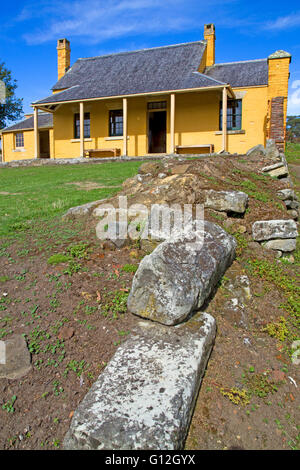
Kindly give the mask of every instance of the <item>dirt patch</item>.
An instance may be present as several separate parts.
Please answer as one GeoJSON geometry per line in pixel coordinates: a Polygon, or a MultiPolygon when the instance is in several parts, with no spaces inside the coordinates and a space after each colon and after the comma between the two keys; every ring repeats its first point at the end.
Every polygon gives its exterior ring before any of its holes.
{"type": "MultiPolygon", "coordinates": [[[[126,339],[138,318],[126,312],[126,302],[134,271],[139,262],[140,251],[132,251],[132,247],[116,251],[103,250],[95,242],[95,237],[86,234],[82,235],[90,250],[87,258],[78,259],[74,257],[74,262],[81,265],[80,269],[71,275],[65,273],[71,268],[67,262],[51,266],[46,262],[51,253],[40,253],[34,239],[27,240],[32,248],[27,255],[18,242],[12,244],[4,250],[8,257],[2,257],[2,266],[0,274],[0,337],[3,341],[15,334],[24,334],[32,357],[32,371],[20,380],[1,379],[0,384],[0,449],[59,449],[70,422],[73,412],[116,350],[119,344],[126,339]],[[13,407],[8,406],[14,396],[13,407]]],[[[56,244],[55,252],[67,252],[67,244],[56,244]]],[[[71,242],[76,245],[77,239],[71,242]]]]}
{"type": "Polygon", "coordinates": [[[16,196],[22,195],[24,193],[12,193],[4,191],[0,191],[0,195],[3,195],[16,196]]]}
{"type": "Polygon", "coordinates": [[[99,185],[98,183],[90,181],[85,181],[83,182],[76,182],[64,183],[67,185],[74,185],[78,187],[78,190],[82,190],[89,191],[93,190],[100,189],[117,188],[119,186],[105,185],[99,185]]]}

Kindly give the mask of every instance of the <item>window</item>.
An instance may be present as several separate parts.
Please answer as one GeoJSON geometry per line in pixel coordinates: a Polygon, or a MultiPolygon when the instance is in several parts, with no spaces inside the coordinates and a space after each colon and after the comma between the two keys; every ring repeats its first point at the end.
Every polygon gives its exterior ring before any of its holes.
{"type": "Polygon", "coordinates": [[[109,136],[113,137],[118,136],[123,136],[123,110],[111,110],[109,113],[109,136]]]}
{"type": "Polygon", "coordinates": [[[20,132],[15,134],[15,145],[16,149],[18,147],[24,147],[24,137],[23,132],[20,132]]]}
{"type": "MultiPolygon", "coordinates": [[[[240,99],[236,100],[228,100],[227,103],[227,130],[241,130],[242,120],[242,101],[243,100],[240,99]]],[[[219,123],[219,129],[222,130],[222,101],[220,102],[219,123]]]]}
{"type": "MultiPolygon", "coordinates": [[[[76,139],[80,139],[80,115],[81,114],[77,113],[75,114],[74,115],[74,138],[76,139]]],[[[84,113],[84,138],[90,138],[90,113],[84,113]]]]}
{"type": "Polygon", "coordinates": [[[167,105],[166,106],[166,101],[160,101],[158,102],[148,102],[147,106],[148,110],[165,109],[166,109],[167,105]]]}

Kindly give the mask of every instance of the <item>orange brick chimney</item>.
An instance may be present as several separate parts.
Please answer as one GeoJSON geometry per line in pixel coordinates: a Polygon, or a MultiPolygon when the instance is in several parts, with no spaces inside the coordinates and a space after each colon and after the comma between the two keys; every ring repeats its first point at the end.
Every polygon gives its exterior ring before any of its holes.
{"type": "Polygon", "coordinates": [[[207,42],[206,53],[206,65],[207,67],[211,66],[215,64],[215,28],[214,24],[210,23],[211,24],[205,24],[204,27],[204,38],[207,42]]]}
{"type": "Polygon", "coordinates": [[[70,55],[71,51],[70,46],[70,42],[65,38],[57,40],[57,52],[58,74],[58,80],[63,76],[64,76],[67,71],[70,67],[70,55]]]}

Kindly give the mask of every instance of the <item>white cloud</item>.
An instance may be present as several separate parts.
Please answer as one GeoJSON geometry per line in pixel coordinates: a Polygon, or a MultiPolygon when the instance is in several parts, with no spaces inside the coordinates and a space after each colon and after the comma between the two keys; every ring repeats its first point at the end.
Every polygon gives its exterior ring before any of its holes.
{"type": "MultiPolygon", "coordinates": [[[[85,0],[64,2],[62,7],[61,1],[55,10],[54,6],[55,0],[50,6],[47,2],[39,7],[40,23],[40,28],[24,34],[24,38],[28,44],[41,43],[56,39],[62,36],[77,38],[92,43],[100,43],[108,39],[126,36],[140,35],[144,33],[152,34],[183,30],[196,25],[194,17],[184,15],[184,3],[179,0],[164,0],[163,4],[160,0],[85,0]]],[[[37,16],[36,9],[32,8],[23,9],[18,17],[18,21],[26,21],[37,16]]]]}
{"type": "Polygon", "coordinates": [[[271,21],[269,21],[264,25],[264,29],[276,31],[279,31],[284,29],[289,28],[300,26],[300,12],[296,12],[285,16],[279,17],[275,20],[271,21]]]}
{"type": "Polygon", "coordinates": [[[300,80],[294,80],[291,85],[291,89],[295,90],[291,92],[290,93],[288,99],[288,115],[300,115],[300,80]]]}

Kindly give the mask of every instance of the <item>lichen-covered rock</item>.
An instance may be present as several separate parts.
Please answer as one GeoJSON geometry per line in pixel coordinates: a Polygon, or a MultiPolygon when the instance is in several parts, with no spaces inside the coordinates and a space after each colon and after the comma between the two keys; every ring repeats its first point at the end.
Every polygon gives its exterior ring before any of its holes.
{"type": "Polygon", "coordinates": [[[204,313],[196,316],[188,322],[175,328],[171,328],[149,322],[140,322],[138,331],[134,332],[120,347],[74,413],[70,428],[64,440],[64,449],[71,450],[171,450],[183,448],[198,391],[213,344],[216,330],[215,321],[212,316],[204,313]]]}
{"type": "Polygon", "coordinates": [[[285,239],[296,238],[298,234],[296,222],[291,219],[286,220],[275,220],[257,221],[253,224],[252,229],[252,236],[255,241],[262,241],[274,239],[285,239]]]}
{"type": "Polygon", "coordinates": [[[266,144],[266,157],[270,159],[275,161],[279,159],[280,159],[280,154],[278,149],[273,139],[267,139],[266,144]]]}
{"type": "Polygon", "coordinates": [[[94,208],[106,200],[104,199],[100,200],[99,200],[88,203],[70,208],[62,217],[68,219],[84,216],[88,215],[92,212],[94,208]]]}
{"type": "Polygon", "coordinates": [[[5,356],[0,358],[0,379],[3,378],[11,379],[11,380],[20,378],[27,374],[31,369],[31,356],[26,344],[25,338],[21,335],[14,335],[2,343],[3,349],[1,356],[5,356]]]}
{"type": "Polygon", "coordinates": [[[284,189],[280,190],[277,193],[277,197],[281,200],[285,201],[286,200],[294,200],[296,195],[295,194],[294,190],[289,188],[284,189]]]}
{"type": "Polygon", "coordinates": [[[266,155],[266,151],[263,145],[259,144],[260,145],[257,145],[248,150],[247,154],[248,159],[255,160],[264,158],[266,155]]]}
{"type": "Polygon", "coordinates": [[[288,169],[286,165],[282,162],[281,162],[273,165],[272,165],[262,168],[262,172],[264,172],[268,174],[270,176],[274,178],[284,177],[288,175],[288,169]]]}
{"type": "Polygon", "coordinates": [[[209,190],[205,191],[204,190],[205,196],[204,206],[218,211],[233,212],[240,213],[244,213],[247,207],[248,201],[248,196],[246,193],[239,191],[222,191],[209,190]]]}
{"type": "Polygon", "coordinates": [[[296,248],[296,239],[294,238],[292,239],[280,239],[270,240],[264,243],[264,248],[272,250],[278,250],[282,252],[287,252],[294,251],[296,248]]]}
{"type": "Polygon", "coordinates": [[[210,294],[225,271],[234,259],[236,243],[235,239],[216,224],[206,221],[196,231],[196,241],[191,227],[187,227],[185,233],[177,239],[163,242],[149,255],[143,258],[134,277],[127,304],[129,311],[139,316],[168,325],[178,324],[187,318],[193,311],[201,306],[210,294]]]}

